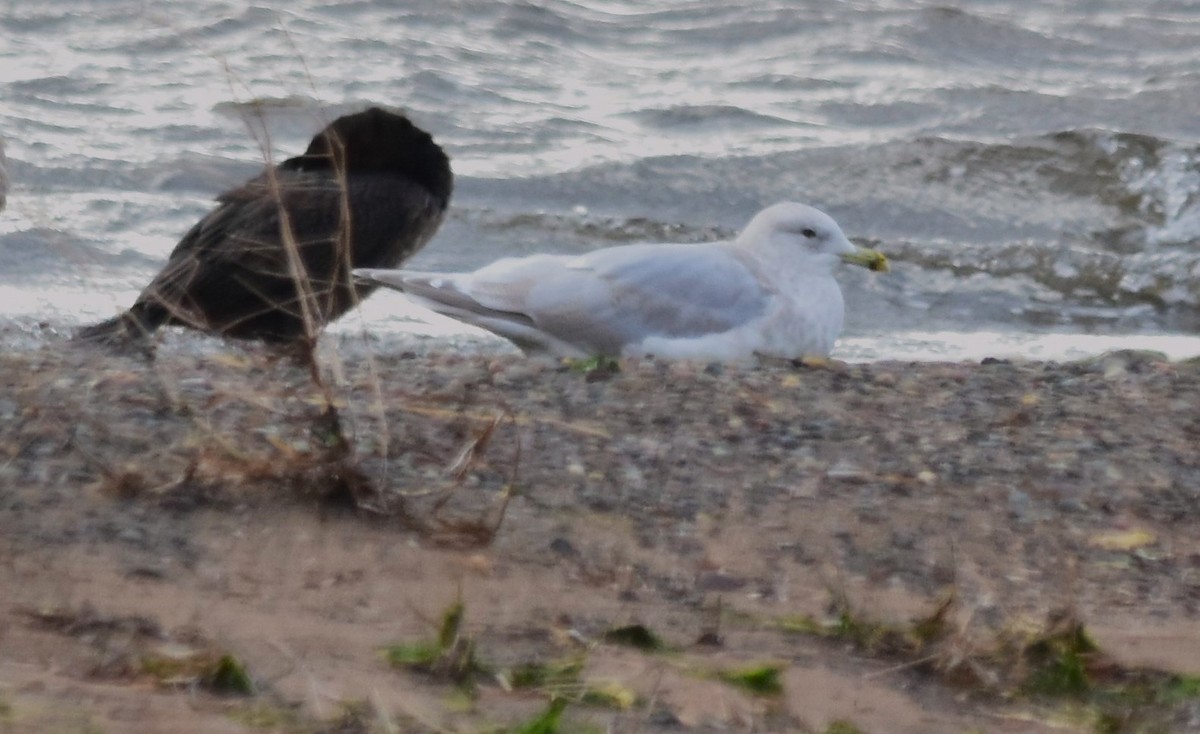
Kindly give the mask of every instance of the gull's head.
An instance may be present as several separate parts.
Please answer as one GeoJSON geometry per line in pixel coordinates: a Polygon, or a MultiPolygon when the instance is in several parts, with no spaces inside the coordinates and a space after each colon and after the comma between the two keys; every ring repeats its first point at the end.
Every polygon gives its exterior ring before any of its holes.
{"type": "Polygon", "coordinates": [[[763,254],[791,258],[801,257],[815,264],[821,263],[831,270],[839,260],[862,266],[874,271],[885,271],[889,270],[887,257],[878,251],[858,247],[850,242],[834,219],[817,208],[794,202],[782,202],[770,206],[756,214],[737,239],[738,244],[763,254]]]}

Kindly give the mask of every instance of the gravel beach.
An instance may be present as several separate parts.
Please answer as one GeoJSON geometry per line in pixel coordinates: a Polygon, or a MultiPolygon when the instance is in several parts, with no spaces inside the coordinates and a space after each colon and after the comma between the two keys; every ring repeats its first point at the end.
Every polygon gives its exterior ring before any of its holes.
{"type": "MultiPolygon", "coordinates": [[[[151,682],[126,660],[149,642],[200,640],[238,656],[266,699],[289,711],[286,731],[459,731],[522,720],[545,701],[485,684],[467,709],[446,702],[446,689],[416,673],[391,669],[378,652],[389,644],[430,635],[444,609],[460,598],[476,647],[497,665],[554,656],[619,624],[645,624],[696,667],[781,661],[783,694],[766,701],[664,661],[601,645],[589,649],[588,675],[621,682],[640,703],[622,711],[573,706],[567,717],[582,731],[824,731],[833,721],[849,722],[864,732],[1090,731],[1042,704],[1002,695],[968,695],[938,675],[850,649],[843,642],[785,633],[775,620],[826,617],[840,601],[879,621],[902,622],[929,613],[952,592],[957,640],[979,641],[1071,609],[1105,653],[1121,665],[1194,675],[1200,668],[1200,452],[1200,365],[1126,351],[1073,363],[897,363],[736,366],[627,361],[617,373],[585,372],[520,357],[327,344],[321,356],[325,386],[314,385],[306,369],[250,348],[183,346],[170,336],[152,363],[58,344],[0,355],[0,731],[71,730],[81,720],[103,731],[180,731],[247,731],[244,702],[151,682]],[[104,620],[100,627],[47,625],[48,609],[104,620]],[[364,703],[373,714],[345,723],[350,702],[364,703]],[[130,618],[152,622],[153,634],[129,633],[130,618]]],[[[1188,703],[1168,712],[1170,731],[1200,731],[1200,708],[1188,703]]]]}

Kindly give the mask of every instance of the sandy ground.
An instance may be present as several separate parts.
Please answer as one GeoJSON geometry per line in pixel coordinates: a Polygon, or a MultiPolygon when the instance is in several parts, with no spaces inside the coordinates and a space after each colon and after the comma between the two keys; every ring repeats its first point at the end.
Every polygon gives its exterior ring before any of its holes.
{"type": "MultiPolygon", "coordinates": [[[[172,334],[153,363],[58,345],[0,355],[0,732],[513,731],[547,707],[548,690],[505,690],[494,674],[531,661],[583,660],[579,684],[628,692],[627,707],[586,703],[571,690],[561,731],[836,731],[836,721],[873,733],[1092,731],[1097,724],[1075,706],[1018,694],[1012,669],[986,654],[997,642],[1070,609],[1114,666],[1200,674],[1200,411],[1200,366],[1125,352],[1082,363],[872,364],[817,369],[785,364],[743,368],[640,362],[606,376],[508,356],[325,349],[325,391],[295,364],[234,346],[184,349],[172,334]],[[468,696],[443,675],[393,668],[383,654],[387,646],[431,638],[456,598],[465,606],[461,635],[489,667],[468,696]],[[826,623],[842,610],[879,623],[905,627],[952,596],[948,635],[914,657],[795,629],[797,619],[826,623]],[[252,697],[220,695],[187,663],[163,673],[161,662],[227,654],[243,663],[255,684],[252,697]],[[782,692],[756,696],[721,680],[716,672],[766,664],[780,669],[782,692]],[[603,641],[607,630],[640,623],[661,637],[670,650],[654,654],[603,641]],[[323,411],[329,398],[337,406],[344,443],[323,411]]],[[[1200,704],[1175,701],[1155,731],[1200,731],[1200,704]]]]}

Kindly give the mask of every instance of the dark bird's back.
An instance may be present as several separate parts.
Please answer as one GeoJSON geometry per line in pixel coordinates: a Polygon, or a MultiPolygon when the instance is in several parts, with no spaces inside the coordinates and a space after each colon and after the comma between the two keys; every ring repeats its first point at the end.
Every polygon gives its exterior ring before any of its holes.
{"type": "Polygon", "coordinates": [[[182,325],[234,338],[258,339],[270,342],[311,341],[323,327],[357,304],[372,288],[352,285],[350,270],[356,267],[392,268],[424,246],[442,223],[452,190],[452,175],[447,156],[428,134],[399,114],[375,108],[338,118],[314,137],[304,154],[267,169],[257,177],[218,196],[219,206],[192,227],[173,250],[166,264],[126,313],[79,331],[79,339],[116,342],[149,333],[164,325],[182,325]]]}

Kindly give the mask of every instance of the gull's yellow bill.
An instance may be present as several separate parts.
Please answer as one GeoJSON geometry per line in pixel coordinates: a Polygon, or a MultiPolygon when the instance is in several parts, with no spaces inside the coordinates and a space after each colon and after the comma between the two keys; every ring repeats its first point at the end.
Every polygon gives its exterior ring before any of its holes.
{"type": "Polygon", "coordinates": [[[841,256],[842,260],[851,264],[862,266],[873,272],[887,272],[891,269],[887,257],[883,253],[873,249],[867,248],[858,248],[856,252],[845,254],[841,256]]]}

